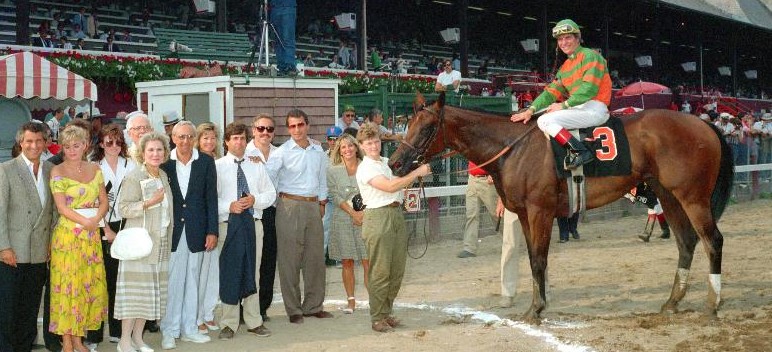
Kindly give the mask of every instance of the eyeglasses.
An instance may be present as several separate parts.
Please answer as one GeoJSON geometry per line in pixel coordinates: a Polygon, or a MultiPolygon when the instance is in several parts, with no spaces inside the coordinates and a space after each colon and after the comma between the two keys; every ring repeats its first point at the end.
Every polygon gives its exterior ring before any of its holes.
{"type": "Polygon", "coordinates": [[[130,130],[141,131],[150,131],[151,129],[151,127],[149,126],[137,126],[130,128],[130,130]]]}
{"type": "Polygon", "coordinates": [[[303,127],[307,124],[304,122],[299,122],[299,123],[291,125],[288,125],[288,129],[294,129],[298,128],[298,129],[303,127]]]}
{"type": "Polygon", "coordinates": [[[271,126],[253,126],[253,128],[262,133],[263,132],[267,131],[268,133],[272,133],[275,131],[275,127],[271,126]]]}
{"type": "Polygon", "coordinates": [[[569,24],[563,24],[563,25],[553,28],[552,32],[552,36],[555,38],[559,37],[559,36],[564,34],[579,33],[579,29],[578,29],[573,26],[569,24]]]}
{"type": "Polygon", "coordinates": [[[193,138],[193,135],[187,134],[179,134],[175,135],[178,139],[183,140],[189,140],[193,138]]]}
{"type": "Polygon", "coordinates": [[[344,114],[345,117],[355,117],[355,114],[344,114]]]}
{"type": "Polygon", "coordinates": [[[123,146],[124,142],[123,141],[115,140],[111,140],[109,141],[103,141],[104,146],[107,147],[114,147],[123,146]]]}

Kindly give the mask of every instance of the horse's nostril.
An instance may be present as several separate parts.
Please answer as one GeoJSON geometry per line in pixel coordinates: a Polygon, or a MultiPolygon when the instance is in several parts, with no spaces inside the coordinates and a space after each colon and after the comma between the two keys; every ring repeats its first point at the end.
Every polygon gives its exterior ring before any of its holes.
{"type": "Polygon", "coordinates": [[[402,165],[402,163],[400,162],[395,162],[393,165],[393,169],[400,169],[402,165]]]}

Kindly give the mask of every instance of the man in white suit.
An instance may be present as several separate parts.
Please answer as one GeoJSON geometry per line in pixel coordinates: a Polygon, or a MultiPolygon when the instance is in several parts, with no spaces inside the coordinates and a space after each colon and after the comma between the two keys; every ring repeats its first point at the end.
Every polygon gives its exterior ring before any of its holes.
{"type": "Polygon", "coordinates": [[[37,332],[37,319],[42,291],[48,276],[47,263],[49,259],[48,251],[51,232],[56,216],[53,200],[49,187],[49,173],[53,165],[39,158],[47,146],[42,124],[29,122],[21,126],[17,133],[17,141],[21,147],[21,154],[14,159],[0,164],[0,303],[0,351],[30,351],[37,332]]]}

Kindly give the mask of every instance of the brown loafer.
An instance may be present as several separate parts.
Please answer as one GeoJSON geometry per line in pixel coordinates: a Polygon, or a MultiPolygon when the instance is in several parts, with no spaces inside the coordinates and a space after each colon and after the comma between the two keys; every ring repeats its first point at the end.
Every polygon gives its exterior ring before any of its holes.
{"type": "Polygon", "coordinates": [[[304,321],[304,320],[303,316],[298,314],[299,315],[290,315],[289,317],[290,323],[298,324],[302,324],[304,321]]]}
{"type": "Polygon", "coordinates": [[[386,317],[383,321],[387,323],[390,327],[394,328],[402,326],[401,321],[392,316],[386,317]]]}
{"type": "Polygon", "coordinates": [[[308,317],[325,318],[333,318],[333,316],[331,313],[322,310],[315,313],[305,314],[303,314],[304,317],[308,317]]]}
{"type": "Polygon", "coordinates": [[[261,325],[252,329],[248,329],[247,331],[256,335],[260,337],[267,337],[271,336],[271,331],[264,326],[265,325],[261,325]]]}
{"type": "Polygon", "coordinates": [[[393,331],[393,328],[387,323],[385,319],[383,320],[377,321],[372,323],[372,330],[383,333],[393,331]]]}

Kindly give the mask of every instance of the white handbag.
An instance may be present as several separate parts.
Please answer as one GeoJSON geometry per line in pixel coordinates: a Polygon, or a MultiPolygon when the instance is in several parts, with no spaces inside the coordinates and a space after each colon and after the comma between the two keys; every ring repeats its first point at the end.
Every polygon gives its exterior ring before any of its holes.
{"type": "MultiPolygon", "coordinates": [[[[117,233],[115,239],[110,247],[110,255],[114,258],[120,260],[137,260],[149,256],[152,250],[153,243],[148,231],[145,229],[146,225],[146,214],[143,209],[143,227],[138,227],[124,228],[117,233]]],[[[116,201],[118,196],[116,193],[116,201]]]]}

